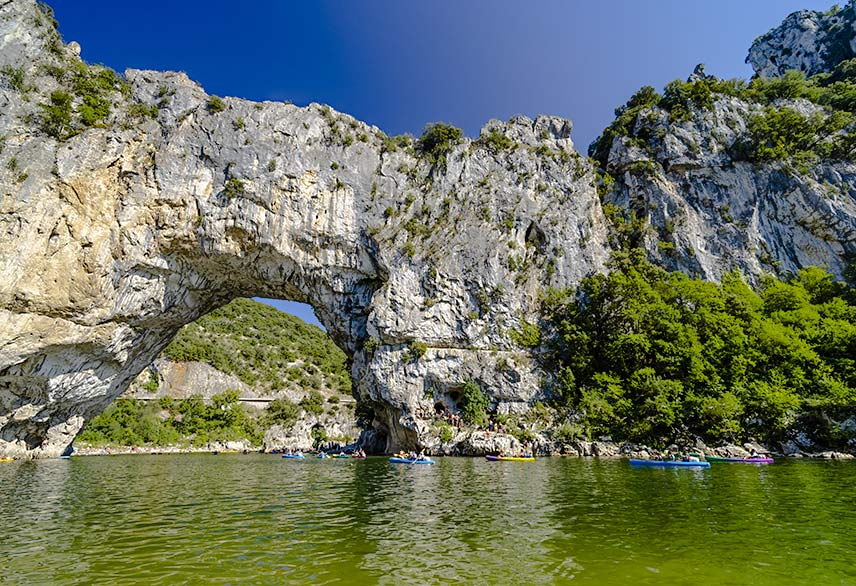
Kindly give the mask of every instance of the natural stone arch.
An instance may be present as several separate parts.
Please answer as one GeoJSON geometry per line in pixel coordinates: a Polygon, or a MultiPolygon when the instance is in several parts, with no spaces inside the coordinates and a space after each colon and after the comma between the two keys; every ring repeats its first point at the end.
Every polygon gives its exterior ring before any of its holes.
{"type": "Polygon", "coordinates": [[[72,49],[59,56],[45,48],[52,42],[52,28],[33,24],[38,8],[29,0],[0,7],[0,65],[20,66],[42,91],[25,102],[14,88],[2,86],[0,120],[7,137],[2,166],[12,157],[26,162],[27,177],[19,183],[5,175],[0,229],[0,454],[47,456],[61,454],[87,419],[103,409],[168,343],[181,326],[236,297],[263,296],[310,303],[336,343],[351,357],[356,397],[376,406],[376,426],[384,433],[389,448],[427,443],[432,400],[425,393],[426,379],[453,386],[466,379],[478,380],[500,410],[520,410],[543,389],[540,373],[528,350],[512,345],[507,334],[523,320],[536,321],[539,295],[546,286],[566,287],[604,264],[607,256],[606,231],[590,163],[572,150],[569,121],[546,117],[490,123],[483,132],[509,137],[511,146],[464,139],[440,159],[420,155],[405,140],[397,145],[379,130],[325,107],[225,99],[223,111],[210,107],[209,96],[183,74],[128,70],[126,94],[112,94],[112,113],[104,128],[91,128],[60,142],[33,127],[48,92],[60,85],[41,65],[65,67],[79,59],[72,49]],[[140,108],[158,105],[156,116],[139,116],[140,108]],[[533,221],[538,225],[537,246],[526,245],[531,238],[533,221]],[[415,341],[427,349],[417,358],[410,348],[415,341]]]}

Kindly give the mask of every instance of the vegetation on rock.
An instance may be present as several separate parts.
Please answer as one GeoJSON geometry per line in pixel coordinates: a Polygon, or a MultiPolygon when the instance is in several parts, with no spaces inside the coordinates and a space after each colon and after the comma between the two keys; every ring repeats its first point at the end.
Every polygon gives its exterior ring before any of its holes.
{"type": "Polygon", "coordinates": [[[221,371],[232,374],[248,385],[276,392],[287,388],[331,390],[346,394],[351,393],[351,383],[346,356],[321,329],[265,304],[245,299],[237,299],[185,326],[164,351],[165,356],[175,362],[199,361],[207,363],[221,371]]]}
{"type": "Polygon", "coordinates": [[[462,130],[453,126],[440,122],[426,126],[424,131],[418,142],[418,148],[421,154],[434,165],[444,166],[446,162],[446,158],[454,146],[460,142],[463,136],[462,130]]]}
{"type": "Polygon", "coordinates": [[[757,77],[748,82],[740,79],[724,80],[710,76],[686,82],[676,80],[668,84],[662,97],[649,86],[642,87],[624,106],[615,109],[616,119],[590,147],[589,154],[607,170],[609,152],[616,137],[628,137],[636,144],[650,151],[653,144],[663,138],[652,127],[654,109],[658,108],[669,113],[671,124],[690,120],[694,111],[701,112],[712,109],[716,99],[729,96],[765,106],[763,113],[749,115],[747,134],[735,143],[731,155],[737,160],[766,161],[794,158],[804,161],[812,159],[850,159],[856,150],[856,70],[856,58],[839,63],[831,72],[817,74],[807,78],[801,71],[788,71],[783,77],[769,78],[757,77]],[[822,108],[811,115],[802,114],[794,105],[799,100],[805,100],[822,108]]]}

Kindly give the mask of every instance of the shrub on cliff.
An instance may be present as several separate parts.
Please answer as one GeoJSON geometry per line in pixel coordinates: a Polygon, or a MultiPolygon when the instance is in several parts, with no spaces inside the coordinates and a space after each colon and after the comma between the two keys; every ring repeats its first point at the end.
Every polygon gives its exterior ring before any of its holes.
{"type": "Polygon", "coordinates": [[[317,391],[313,389],[299,401],[298,405],[309,414],[317,416],[321,415],[323,412],[324,397],[317,391]]]}
{"type": "Polygon", "coordinates": [[[471,425],[482,426],[487,423],[487,417],[488,397],[477,383],[472,380],[468,379],[464,382],[462,391],[461,402],[461,415],[464,422],[471,425]]]}
{"type": "Polygon", "coordinates": [[[454,146],[460,142],[463,136],[462,130],[453,126],[440,122],[427,125],[418,141],[418,151],[434,165],[445,165],[446,157],[451,151],[454,146]]]}
{"type": "Polygon", "coordinates": [[[60,90],[56,90],[51,93],[49,103],[39,105],[42,110],[41,129],[48,135],[58,139],[63,139],[70,130],[72,111],[72,98],[67,92],[60,90]]]}
{"type": "Polygon", "coordinates": [[[211,95],[206,104],[206,108],[210,114],[215,114],[224,111],[226,108],[226,104],[219,96],[211,95]]]}

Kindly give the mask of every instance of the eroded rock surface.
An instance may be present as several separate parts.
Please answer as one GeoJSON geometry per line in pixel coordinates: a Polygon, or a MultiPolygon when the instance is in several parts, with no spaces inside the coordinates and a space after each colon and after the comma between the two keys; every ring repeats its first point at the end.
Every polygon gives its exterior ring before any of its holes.
{"type": "MultiPolygon", "coordinates": [[[[420,153],[411,141],[390,139],[378,129],[322,106],[212,98],[182,73],[128,70],[123,81],[79,62],[79,45],[61,43],[48,15],[32,0],[0,1],[0,277],[0,455],[51,456],[61,453],[86,421],[126,389],[183,325],[238,296],[282,298],[311,303],[334,340],[351,358],[356,397],[376,411],[372,437],[391,449],[432,444],[428,431],[435,406],[452,404],[467,379],[476,381],[499,413],[523,411],[547,391],[536,348],[523,347],[514,332],[539,320],[539,297],[546,287],[567,287],[604,268],[612,246],[592,162],[573,150],[570,121],[549,117],[489,121],[479,139],[463,139],[444,152],[420,153]]],[[[854,249],[856,167],[849,163],[823,163],[810,176],[731,160],[728,148],[744,129],[751,105],[724,97],[706,114],[679,125],[649,123],[663,133],[654,152],[638,152],[638,145],[617,138],[607,158],[619,181],[605,199],[649,220],[642,244],[661,264],[713,279],[736,267],[755,277],[775,267],[783,272],[818,263],[841,275],[843,254],[854,249]]],[[[826,27],[851,26],[850,5],[838,16],[795,16],[755,44],[750,59],[762,75],[774,75],[794,65],[811,73],[831,58],[826,27]],[[792,45],[806,48],[798,57],[771,62],[770,55],[792,45]]]]}
{"type": "Polygon", "coordinates": [[[856,11],[853,0],[849,0],[842,8],[837,5],[825,12],[803,10],[791,14],[778,26],[755,40],[746,59],[758,75],[765,77],[775,77],[783,75],[787,70],[801,71],[808,75],[829,71],[838,63],[856,56],[856,11]]]}
{"type": "Polygon", "coordinates": [[[522,408],[541,391],[540,376],[528,350],[511,344],[507,332],[537,317],[539,291],[548,285],[567,286],[602,266],[607,257],[605,221],[594,189],[592,165],[572,149],[569,121],[547,117],[490,123],[486,129],[515,140],[513,147],[495,147],[485,141],[463,140],[439,161],[419,155],[407,144],[396,145],[377,129],[317,104],[306,107],[225,98],[220,105],[183,74],[128,70],[125,84],[101,93],[109,99],[110,114],[89,127],[81,122],[85,98],[75,92],[80,76],[95,77],[100,70],[82,67],[75,48],[60,43],[48,17],[30,0],[0,4],[0,64],[21,72],[23,83],[6,74],[0,95],[0,121],[3,197],[0,209],[0,454],[48,456],[62,452],[87,418],[102,410],[163,348],[182,325],[238,296],[261,296],[310,302],[336,342],[352,357],[357,397],[374,405],[378,424],[391,446],[415,446],[424,427],[414,413],[434,407],[426,392],[451,393],[473,377],[502,409],[522,408]],[[51,136],[48,115],[55,91],[67,91],[72,101],[72,119],[51,136]]]}

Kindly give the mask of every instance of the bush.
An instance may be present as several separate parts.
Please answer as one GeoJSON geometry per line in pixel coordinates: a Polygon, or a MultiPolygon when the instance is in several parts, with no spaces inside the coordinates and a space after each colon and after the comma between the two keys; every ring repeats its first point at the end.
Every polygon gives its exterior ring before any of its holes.
{"type": "Polygon", "coordinates": [[[20,67],[16,68],[8,64],[0,68],[0,73],[6,80],[11,88],[16,91],[22,93],[28,89],[25,82],[25,74],[23,68],[20,67]]]}
{"type": "Polygon", "coordinates": [[[692,82],[683,82],[679,80],[674,80],[665,87],[663,98],[659,101],[659,106],[669,112],[673,120],[680,121],[688,119],[693,106],[700,109],[709,110],[713,108],[713,98],[709,83],[705,80],[699,80],[692,82]]]}
{"type": "Polygon", "coordinates": [[[745,158],[752,161],[760,162],[780,160],[791,158],[810,161],[822,157],[846,157],[853,151],[853,139],[846,135],[836,134],[854,124],[854,116],[842,113],[833,114],[828,116],[818,115],[806,117],[791,108],[783,107],[778,109],[768,106],[763,114],[751,117],[748,124],[748,135],[746,143],[738,146],[738,151],[734,153],[736,159],[745,158]]]}
{"type": "Polygon", "coordinates": [[[551,303],[545,316],[557,335],[550,340],[551,354],[547,361],[555,371],[555,405],[573,413],[586,433],[657,444],[697,435],[712,441],[744,439],[749,432],[757,437],[780,438],[792,427],[798,414],[809,409],[839,409],[846,404],[853,414],[856,378],[856,307],[846,298],[846,288],[820,268],[805,269],[788,282],[765,278],[759,293],[750,289],[739,274],[726,274],[720,284],[694,280],[680,273],[670,273],[649,264],[639,252],[615,253],[609,263],[610,273],[585,278],[576,291],[550,295],[551,303]]]}
{"type": "Polygon", "coordinates": [[[363,349],[368,353],[374,353],[379,346],[381,342],[376,338],[372,337],[368,337],[363,344],[363,349]]]}
{"type": "Polygon", "coordinates": [[[215,95],[211,95],[206,103],[206,107],[209,113],[214,114],[222,112],[226,109],[226,105],[224,101],[219,97],[215,95]]]}
{"type": "Polygon", "coordinates": [[[455,435],[455,431],[453,427],[448,424],[444,423],[440,425],[439,432],[439,438],[442,443],[447,443],[453,440],[455,435]]]}
{"type": "Polygon", "coordinates": [[[628,102],[615,110],[616,120],[590,145],[588,154],[600,163],[601,167],[605,169],[607,165],[608,154],[616,137],[631,135],[638,114],[643,110],[659,104],[661,97],[651,86],[644,86],[632,96],[628,102]]]}
{"type": "Polygon", "coordinates": [[[494,153],[498,153],[505,150],[511,149],[514,144],[513,141],[497,129],[492,129],[487,134],[483,134],[479,139],[478,142],[494,153]]]}
{"type": "Polygon", "coordinates": [[[297,422],[300,415],[300,408],[287,398],[277,398],[270,402],[266,413],[268,420],[273,424],[278,424],[290,429],[297,422]]]}
{"type": "Polygon", "coordinates": [[[426,352],[428,347],[425,343],[417,341],[412,341],[409,346],[409,353],[412,360],[416,361],[422,358],[422,357],[426,352]]]}
{"type": "Polygon", "coordinates": [[[230,178],[225,182],[223,193],[230,199],[235,197],[242,196],[245,194],[244,182],[236,178],[230,178]]]}
{"type": "Polygon", "coordinates": [[[461,406],[461,415],[463,420],[470,425],[481,426],[487,424],[487,414],[488,398],[477,383],[469,379],[464,382],[462,391],[461,406]]]}
{"type": "Polygon", "coordinates": [[[88,95],[83,98],[83,102],[77,107],[77,112],[81,115],[81,120],[85,126],[90,127],[107,118],[110,113],[110,102],[106,99],[97,95],[88,95]]]}
{"type": "Polygon", "coordinates": [[[453,126],[443,123],[428,124],[418,142],[418,148],[421,154],[425,156],[433,164],[438,164],[445,165],[446,156],[450,153],[453,147],[460,142],[463,136],[462,130],[453,126]]]}
{"type": "Polygon", "coordinates": [[[321,415],[324,409],[323,407],[324,399],[320,392],[313,389],[305,396],[298,403],[301,408],[309,414],[317,416],[321,415]]]}
{"type": "Polygon", "coordinates": [[[527,348],[534,348],[539,346],[541,342],[541,331],[537,324],[531,323],[522,319],[519,329],[510,331],[509,336],[513,343],[519,346],[527,348]]]}
{"type": "Polygon", "coordinates": [[[50,94],[50,104],[40,104],[43,114],[41,124],[41,129],[47,134],[60,140],[65,138],[70,129],[72,109],[71,105],[72,101],[71,95],[66,92],[59,90],[55,90],[50,94]]]}

